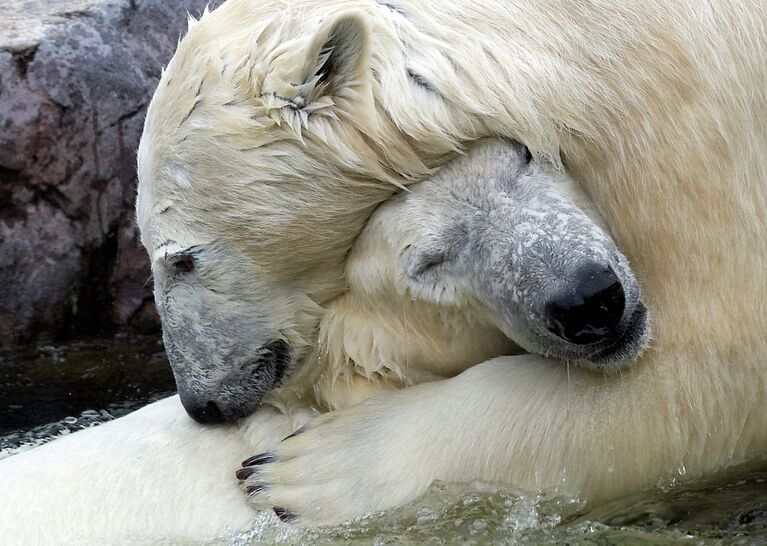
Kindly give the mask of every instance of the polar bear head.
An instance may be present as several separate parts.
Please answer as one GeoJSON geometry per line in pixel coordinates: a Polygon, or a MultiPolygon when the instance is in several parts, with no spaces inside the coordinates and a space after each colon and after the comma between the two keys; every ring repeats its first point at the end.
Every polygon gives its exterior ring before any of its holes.
{"type": "Polygon", "coordinates": [[[301,359],[312,340],[321,306],[345,289],[344,263],[347,252],[375,207],[408,181],[425,176],[430,170],[400,138],[386,138],[398,132],[377,117],[365,60],[370,54],[365,22],[357,15],[341,15],[323,21],[294,19],[251,13],[244,2],[231,2],[192,25],[162,77],[148,112],[138,154],[139,185],[136,210],[142,241],[150,257],[166,347],[181,388],[191,382],[199,392],[230,385],[235,390],[279,383],[290,363],[301,359]],[[241,25],[243,18],[262,24],[241,25]]]}
{"type": "MultiPolygon", "coordinates": [[[[627,261],[605,229],[591,203],[572,179],[549,165],[534,160],[525,146],[495,139],[479,143],[468,154],[447,164],[436,175],[389,199],[378,208],[360,236],[350,257],[347,272],[352,292],[369,295],[365,306],[374,307],[379,300],[410,301],[443,309],[442,314],[456,311],[475,322],[494,326],[528,352],[568,361],[580,366],[609,372],[635,359],[648,340],[648,312],[641,301],[639,285],[627,261]]],[[[451,331],[450,337],[469,347],[471,341],[459,332],[451,331]]],[[[394,316],[382,322],[396,322],[394,316]]]]}

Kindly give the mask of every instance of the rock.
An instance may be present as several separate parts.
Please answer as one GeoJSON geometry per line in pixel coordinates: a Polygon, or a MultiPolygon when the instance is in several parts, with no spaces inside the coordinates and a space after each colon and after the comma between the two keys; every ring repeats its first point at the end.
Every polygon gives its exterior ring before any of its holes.
{"type": "Polygon", "coordinates": [[[0,347],[117,330],[157,330],[158,322],[152,305],[148,263],[137,237],[133,206],[135,194],[135,155],[146,109],[163,66],[168,61],[186,27],[187,12],[199,15],[208,0],[5,0],[3,8],[4,25],[0,30],[0,347]]]}

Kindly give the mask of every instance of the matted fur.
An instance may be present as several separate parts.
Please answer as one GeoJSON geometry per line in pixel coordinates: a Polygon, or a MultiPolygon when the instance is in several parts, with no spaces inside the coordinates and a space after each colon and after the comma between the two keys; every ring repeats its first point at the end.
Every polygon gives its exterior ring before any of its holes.
{"type": "MultiPolygon", "coordinates": [[[[414,496],[430,479],[497,478],[526,488],[556,484],[599,501],[681,473],[693,475],[767,452],[766,389],[767,322],[766,212],[767,102],[765,3],[754,0],[685,3],[608,1],[592,4],[565,0],[464,2],[397,1],[404,15],[371,2],[229,2],[197,23],[164,77],[181,82],[156,100],[153,122],[176,129],[190,109],[210,47],[210,41],[256,31],[278,13],[306,18],[291,36],[300,42],[317,31],[317,19],[352,10],[361,15],[371,32],[369,51],[382,83],[369,82],[381,136],[372,139],[419,154],[397,164],[436,166],[451,145],[496,131],[521,139],[537,152],[561,158],[588,189],[640,275],[655,321],[655,347],[634,370],[613,378],[597,377],[519,356],[483,364],[445,382],[411,387],[322,418],[314,436],[299,435],[286,443],[301,468],[310,495],[293,507],[298,513],[304,504],[320,506],[327,476],[341,478],[316,520],[328,521],[414,496]],[[435,90],[407,78],[407,65],[435,90]],[[361,493],[348,503],[349,492],[361,493]]],[[[1,462],[0,529],[26,543],[92,543],[127,535],[139,544],[170,537],[186,541],[248,524],[248,513],[229,467],[302,422],[246,420],[242,427],[217,427],[215,433],[188,420],[176,398],[1,462]]],[[[177,157],[215,182],[229,181],[222,166],[245,169],[248,180],[265,165],[215,154],[229,148],[203,137],[177,157]]],[[[148,188],[152,158],[145,144],[140,208],[161,211],[164,203],[190,204],[190,218],[207,221],[198,193],[181,191],[199,178],[183,178],[154,195],[148,188]]],[[[316,186],[299,176],[331,161],[336,149],[319,146],[310,158],[294,148],[295,185],[336,203],[340,217],[347,213],[331,177],[316,186]]],[[[385,198],[393,191],[387,179],[371,187],[372,201],[385,198]]],[[[232,195],[219,191],[214,198],[242,205],[232,195]]],[[[151,225],[143,224],[144,236],[152,247],[151,225]]],[[[373,206],[357,185],[364,210],[373,206]]]]}
{"type": "MultiPolygon", "coordinates": [[[[235,485],[233,469],[250,454],[268,449],[323,410],[347,407],[379,392],[454,376],[474,364],[497,355],[520,352],[492,321],[493,309],[470,303],[471,293],[461,281],[464,266],[456,257],[443,282],[451,283],[453,295],[442,299],[426,294],[411,300],[412,289],[430,288],[431,280],[409,278],[407,248],[421,252],[443,238],[432,232],[464,221],[462,212],[473,196],[474,207],[504,204],[516,207],[497,211],[505,220],[480,219],[486,237],[507,248],[527,243],[528,230],[511,230],[517,220],[551,242],[556,255],[566,261],[593,257],[578,247],[559,246],[566,237],[577,237],[612,256],[616,248],[603,240],[604,231],[570,229],[551,216],[586,214],[592,220],[598,219],[575,183],[562,174],[524,158],[520,146],[507,142],[486,142],[407,194],[402,194],[379,207],[358,238],[347,262],[349,290],[329,304],[322,318],[317,346],[292,382],[250,417],[228,426],[202,427],[187,417],[176,395],[114,421],[55,441],[29,452],[0,461],[0,480],[7,494],[0,496],[0,530],[23,544],[102,544],[197,543],[214,536],[220,538],[251,525],[255,514],[235,485]],[[556,201],[535,202],[543,192],[551,192],[577,207],[578,211],[562,209],[556,201]]],[[[512,288],[519,284],[520,269],[509,263],[487,271],[500,273],[512,288]]],[[[624,271],[622,281],[636,282],[624,271]]],[[[261,526],[270,524],[262,513],[261,526]]]]}
{"type": "MultiPolygon", "coordinates": [[[[527,361],[481,366],[449,382],[418,387],[322,418],[318,427],[283,444],[281,455],[304,463],[304,496],[290,496],[295,511],[316,510],[305,521],[330,521],[408,499],[433,479],[487,478],[533,488],[556,485],[598,501],[677,474],[679,467],[693,474],[767,453],[767,416],[757,407],[767,392],[767,237],[767,97],[765,3],[748,0],[671,4],[662,1],[585,3],[569,1],[439,2],[435,0],[270,2],[231,0],[193,25],[166,73],[150,110],[142,152],[139,218],[149,251],[167,231],[185,237],[195,221],[258,258],[274,279],[295,281],[316,304],[339,292],[343,257],[370,211],[399,185],[421,178],[467,141],[495,134],[517,138],[538,154],[564,163],[586,189],[637,270],[655,319],[655,345],[639,366],[619,377],[603,378],[527,361]],[[310,51],[328,37],[328,24],[356,21],[358,71],[328,93],[334,104],[299,100],[316,62],[310,51]],[[301,275],[311,263],[311,271],[332,271],[334,284],[301,275]],[[155,209],[169,204],[177,209],[178,221],[160,219],[155,209]],[[439,457],[449,443],[449,461],[439,457]]],[[[272,469],[274,502],[279,500],[278,485],[292,476],[289,465],[272,469]]]]}

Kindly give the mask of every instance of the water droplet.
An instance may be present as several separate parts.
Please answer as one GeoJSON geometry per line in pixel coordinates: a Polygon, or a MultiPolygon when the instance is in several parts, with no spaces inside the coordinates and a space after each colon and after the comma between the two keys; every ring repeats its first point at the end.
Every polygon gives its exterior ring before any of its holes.
{"type": "Polygon", "coordinates": [[[472,535],[484,533],[487,529],[488,525],[486,521],[480,520],[475,520],[471,525],[469,531],[472,535]]]}

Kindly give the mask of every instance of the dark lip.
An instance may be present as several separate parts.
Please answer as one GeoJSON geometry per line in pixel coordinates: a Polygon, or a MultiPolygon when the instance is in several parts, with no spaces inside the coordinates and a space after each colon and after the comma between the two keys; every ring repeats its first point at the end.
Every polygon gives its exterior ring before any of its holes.
{"type": "Polygon", "coordinates": [[[273,376],[272,384],[267,390],[273,389],[279,386],[286,378],[291,367],[292,357],[292,352],[289,344],[283,340],[276,340],[267,344],[260,348],[261,355],[251,361],[249,366],[254,371],[258,369],[266,369],[270,370],[273,376]]]}
{"type": "Polygon", "coordinates": [[[277,340],[263,346],[261,350],[262,354],[247,363],[252,371],[265,370],[272,376],[271,384],[262,381],[252,384],[253,389],[260,391],[259,395],[251,399],[248,404],[230,411],[230,420],[235,421],[250,416],[262,405],[264,399],[270,391],[280,386],[288,376],[291,368],[292,352],[288,343],[283,340],[277,340]]]}
{"type": "Polygon", "coordinates": [[[292,360],[292,353],[290,345],[285,340],[277,340],[269,345],[272,357],[271,362],[274,367],[274,379],[272,389],[280,385],[286,377],[292,360]]]}
{"type": "Polygon", "coordinates": [[[640,300],[628,321],[622,335],[608,346],[599,349],[586,358],[588,361],[597,364],[612,362],[623,353],[627,353],[631,346],[636,344],[641,337],[645,334],[648,311],[645,305],[640,300]]]}

